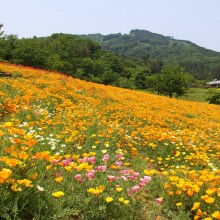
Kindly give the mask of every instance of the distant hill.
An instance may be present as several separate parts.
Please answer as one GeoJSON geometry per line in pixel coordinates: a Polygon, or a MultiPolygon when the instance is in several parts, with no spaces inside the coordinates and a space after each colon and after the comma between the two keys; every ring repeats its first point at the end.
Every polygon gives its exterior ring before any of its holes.
{"type": "Polygon", "coordinates": [[[123,34],[119,33],[106,35],[96,34],[80,35],[83,37],[89,38],[97,42],[105,49],[113,52],[118,54],[136,58],[141,58],[152,62],[154,61],[158,62],[159,61],[170,64],[177,63],[185,67],[185,70],[189,72],[197,78],[200,79],[205,79],[220,78],[220,52],[213,51],[197,45],[196,44],[186,40],[178,40],[173,38],[169,36],[165,36],[145,30],[131,30],[129,34],[123,34]]]}

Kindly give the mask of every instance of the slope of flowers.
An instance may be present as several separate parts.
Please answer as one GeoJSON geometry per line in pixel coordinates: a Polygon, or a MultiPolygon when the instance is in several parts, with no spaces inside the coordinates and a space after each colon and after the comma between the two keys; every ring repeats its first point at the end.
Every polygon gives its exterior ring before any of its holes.
{"type": "Polygon", "coordinates": [[[220,219],[220,135],[220,107],[203,103],[196,103],[177,100],[145,93],[91,83],[72,78],[58,73],[3,63],[0,63],[0,70],[11,73],[11,77],[0,77],[0,84],[0,214],[0,218],[5,219],[112,219],[175,219],[173,215],[178,219],[220,219]]]}

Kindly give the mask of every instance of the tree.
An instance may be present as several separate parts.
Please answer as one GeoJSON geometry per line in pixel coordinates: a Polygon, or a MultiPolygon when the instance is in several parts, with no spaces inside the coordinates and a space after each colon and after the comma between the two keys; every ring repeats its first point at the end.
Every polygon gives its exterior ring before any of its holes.
{"type": "Polygon", "coordinates": [[[169,66],[164,66],[160,74],[158,74],[157,79],[156,87],[159,95],[160,94],[169,95],[170,98],[174,97],[173,96],[173,95],[177,96],[181,96],[184,95],[189,86],[193,79],[192,76],[187,73],[184,73],[184,69],[180,66],[176,64],[169,66]]]}
{"type": "Polygon", "coordinates": [[[3,26],[3,24],[0,24],[0,37],[3,35],[4,31],[1,31],[1,29],[3,26]]]}

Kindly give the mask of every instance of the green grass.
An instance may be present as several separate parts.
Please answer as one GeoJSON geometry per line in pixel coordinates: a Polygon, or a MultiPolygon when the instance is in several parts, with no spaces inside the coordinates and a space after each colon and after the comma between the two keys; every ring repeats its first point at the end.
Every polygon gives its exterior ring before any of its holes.
{"type": "MultiPolygon", "coordinates": [[[[183,100],[193,101],[198,102],[208,102],[207,98],[208,99],[211,95],[212,96],[217,93],[220,93],[220,88],[189,88],[186,92],[186,94],[180,97],[178,97],[178,99],[183,100]]],[[[141,90],[139,91],[144,91],[149,93],[158,94],[155,91],[149,90],[141,90]]]]}
{"type": "Polygon", "coordinates": [[[198,88],[191,88],[185,93],[187,94],[183,96],[178,99],[193,101],[200,102],[207,102],[207,98],[209,97],[208,89],[198,88]]]}
{"type": "Polygon", "coordinates": [[[186,95],[183,96],[178,99],[185,100],[200,102],[208,102],[207,100],[208,98],[216,93],[219,93],[220,91],[220,89],[216,88],[191,88],[187,90],[186,95]]]}

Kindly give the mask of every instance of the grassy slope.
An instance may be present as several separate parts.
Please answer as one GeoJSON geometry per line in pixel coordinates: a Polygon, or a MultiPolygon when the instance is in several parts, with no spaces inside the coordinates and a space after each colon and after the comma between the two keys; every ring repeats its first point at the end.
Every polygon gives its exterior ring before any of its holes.
{"type": "Polygon", "coordinates": [[[11,217],[18,216],[22,218],[25,216],[51,219],[75,216],[86,219],[122,219],[137,218],[151,219],[158,218],[185,219],[198,218],[202,215],[211,216],[220,205],[219,197],[220,193],[219,181],[220,177],[219,157],[220,107],[203,103],[198,103],[173,99],[145,93],[91,83],[83,81],[57,73],[51,73],[41,70],[0,63],[0,69],[12,73],[12,77],[0,78],[0,111],[1,117],[0,132],[1,150],[0,177],[1,191],[8,199],[3,201],[3,196],[0,204],[4,204],[2,217],[7,215],[11,217]],[[144,177],[151,176],[152,180],[136,191],[134,186],[140,186],[144,177]],[[79,183],[75,177],[76,173],[82,175],[83,183],[79,183]],[[191,211],[194,202],[200,202],[200,211],[196,208],[191,211]],[[64,197],[58,193],[59,198],[53,198],[55,192],[64,192],[64,197]],[[106,172],[99,172],[99,166],[106,166],[106,172]],[[48,208],[44,209],[39,201],[44,201],[48,208]],[[88,176],[93,171],[95,176],[89,181],[88,176]],[[159,204],[154,202],[163,197],[163,202],[159,204]],[[60,182],[55,178],[58,172],[59,177],[63,178],[60,182]],[[96,163],[90,163],[91,157],[95,157],[96,163]],[[110,181],[108,176],[114,176],[114,180],[110,181]],[[39,186],[44,188],[43,192],[39,191],[39,186]],[[16,210],[9,208],[15,206],[19,206],[16,210]],[[114,189],[122,188],[121,193],[114,189]],[[23,208],[18,205],[25,204],[23,208]],[[210,198],[215,198],[213,203],[210,198]]]}

